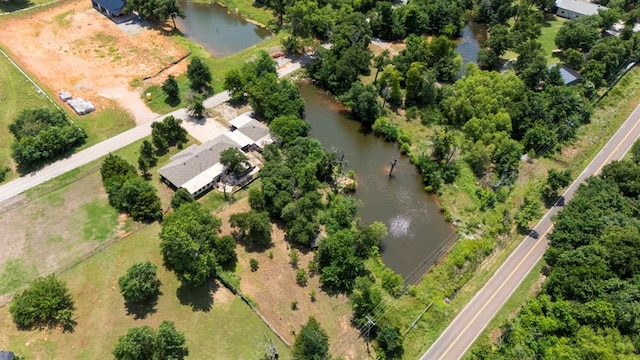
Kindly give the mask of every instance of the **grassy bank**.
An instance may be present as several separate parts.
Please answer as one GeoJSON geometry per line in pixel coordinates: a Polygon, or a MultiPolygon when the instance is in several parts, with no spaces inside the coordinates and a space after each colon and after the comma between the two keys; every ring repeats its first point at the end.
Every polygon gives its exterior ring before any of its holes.
{"type": "MultiPolygon", "coordinates": [[[[275,46],[279,46],[281,41],[285,34],[282,32],[268,39],[259,44],[243,50],[235,54],[221,58],[214,58],[200,45],[186,38],[181,34],[176,34],[172,35],[175,41],[193,53],[190,58],[196,56],[201,58],[211,71],[213,79],[213,93],[218,93],[223,91],[223,84],[226,73],[233,69],[239,69],[247,62],[254,58],[258,50],[267,50],[275,46]]],[[[176,77],[180,90],[180,102],[171,102],[161,88],[161,86],[150,86],[143,93],[152,93],[152,100],[145,102],[154,112],[164,114],[185,106],[187,96],[189,92],[189,82],[186,73],[176,77]]],[[[188,58],[184,61],[191,61],[188,58]]]]}
{"type": "MultiPolygon", "coordinates": [[[[502,218],[502,211],[516,208],[527,191],[536,191],[536,186],[546,175],[546,169],[552,167],[569,168],[575,176],[581,171],[640,102],[640,69],[633,69],[596,107],[591,123],[579,128],[579,140],[554,158],[535,160],[533,164],[523,164],[518,185],[506,201],[494,210],[483,212],[479,211],[474,197],[475,179],[462,173],[454,185],[446,187],[440,199],[443,208],[458,224],[459,231],[480,226],[482,236],[476,240],[459,240],[446,258],[429,272],[415,289],[415,296],[407,296],[398,301],[388,315],[397,317],[401,324],[408,326],[430,301],[435,303],[405,338],[405,358],[412,359],[427,349],[455,316],[487,281],[524,237],[511,229],[508,235],[500,236],[497,229],[502,218]],[[453,298],[448,305],[443,301],[445,297],[453,298]]],[[[515,298],[503,310],[503,314],[514,314],[523,302],[515,298]]],[[[494,333],[496,328],[504,323],[505,316],[493,322],[486,334],[494,333]]],[[[531,275],[528,281],[534,284],[535,275],[531,275]]],[[[521,290],[525,295],[528,291],[527,286],[523,286],[521,290]]],[[[526,300],[527,296],[521,294],[519,299],[526,300]]]]}

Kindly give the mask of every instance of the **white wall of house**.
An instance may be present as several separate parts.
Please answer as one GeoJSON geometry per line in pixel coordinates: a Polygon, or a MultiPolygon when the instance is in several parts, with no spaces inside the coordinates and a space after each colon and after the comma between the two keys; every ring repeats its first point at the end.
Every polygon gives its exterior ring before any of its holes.
{"type": "Polygon", "coordinates": [[[573,19],[582,16],[582,14],[579,14],[566,9],[560,8],[558,8],[556,14],[557,15],[564,18],[573,19]]]}

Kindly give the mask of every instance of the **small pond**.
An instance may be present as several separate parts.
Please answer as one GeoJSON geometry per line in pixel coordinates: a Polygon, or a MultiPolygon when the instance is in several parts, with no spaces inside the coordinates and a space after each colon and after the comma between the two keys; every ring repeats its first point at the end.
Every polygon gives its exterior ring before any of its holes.
{"type": "Polygon", "coordinates": [[[226,8],[216,3],[208,4],[194,3],[188,0],[177,0],[186,15],[184,19],[176,18],[177,27],[190,39],[200,44],[215,57],[225,57],[259,43],[271,35],[269,30],[247,21],[238,16],[228,13],[226,8]]]}

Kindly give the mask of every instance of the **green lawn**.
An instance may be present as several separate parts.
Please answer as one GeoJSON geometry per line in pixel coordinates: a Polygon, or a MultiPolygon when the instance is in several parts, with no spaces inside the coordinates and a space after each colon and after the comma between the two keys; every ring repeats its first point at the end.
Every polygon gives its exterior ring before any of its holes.
{"type": "MultiPolygon", "coordinates": [[[[557,47],[555,44],[555,38],[558,30],[568,19],[563,18],[548,14],[545,18],[542,24],[542,32],[540,36],[537,40],[542,43],[542,47],[547,57],[547,64],[554,64],[560,62],[560,59],[552,53],[557,47]]],[[[510,60],[517,58],[517,53],[513,51],[507,51],[503,58],[510,60]]]]}
{"type": "Polygon", "coordinates": [[[258,359],[270,339],[277,345],[281,359],[291,359],[289,349],[278,340],[262,321],[239,299],[224,288],[217,288],[214,284],[197,289],[182,289],[174,274],[162,268],[162,261],[157,234],[160,229],[159,223],[154,223],[109,247],[61,276],[67,283],[76,302],[75,314],[78,324],[74,333],[63,333],[57,329],[53,331],[17,331],[10,318],[7,307],[0,308],[0,343],[17,353],[33,359],[108,359],[118,337],[132,327],[147,325],[156,327],[164,320],[174,321],[177,329],[184,332],[190,359],[258,359]],[[150,260],[158,266],[162,293],[153,313],[142,319],[136,319],[127,313],[117,286],[117,278],[125,273],[126,269],[134,263],[150,260]]]}
{"type": "MultiPolygon", "coordinates": [[[[21,110],[34,107],[53,107],[53,105],[44,95],[39,93],[35,87],[2,55],[0,55],[0,96],[0,166],[14,165],[11,156],[10,144],[15,140],[13,136],[6,128],[13,120],[21,110]]],[[[9,174],[8,179],[14,177],[14,175],[9,174]]],[[[5,2],[0,0],[0,4],[5,2]]]]}
{"type": "MultiPolygon", "coordinates": [[[[254,22],[263,26],[268,26],[274,20],[273,13],[270,9],[253,0],[214,0],[218,3],[228,8],[228,11],[235,13],[244,18],[254,22]]],[[[197,0],[195,2],[208,2],[211,0],[197,0]]]]}
{"type": "MultiPolygon", "coordinates": [[[[214,58],[201,46],[187,39],[181,34],[173,35],[176,42],[187,48],[192,52],[192,56],[197,56],[203,59],[212,72],[214,93],[218,93],[223,91],[223,84],[226,73],[231,70],[241,68],[243,64],[255,57],[258,50],[266,50],[275,46],[279,46],[282,38],[286,36],[283,31],[277,35],[259,44],[241,51],[235,54],[221,58],[214,58]]],[[[164,114],[185,106],[185,102],[186,97],[189,92],[189,85],[187,77],[184,73],[176,78],[178,82],[180,90],[181,102],[170,104],[160,86],[152,86],[146,89],[144,93],[151,92],[153,99],[145,102],[156,113],[164,114]]]]}

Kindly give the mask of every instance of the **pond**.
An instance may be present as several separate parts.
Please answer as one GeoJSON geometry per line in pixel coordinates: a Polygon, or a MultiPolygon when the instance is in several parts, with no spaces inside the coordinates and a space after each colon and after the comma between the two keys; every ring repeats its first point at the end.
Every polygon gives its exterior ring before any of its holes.
{"type": "Polygon", "coordinates": [[[201,45],[215,57],[225,57],[252,46],[258,44],[271,35],[269,30],[247,21],[238,16],[228,13],[226,8],[216,3],[212,4],[206,4],[194,3],[188,0],[177,0],[186,15],[184,19],[176,18],[176,23],[181,32],[187,37],[201,45]]]}
{"type": "Polygon", "coordinates": [[[463,31],[462,37],[456,41],[457,44],[456,51],[462,55],[464,65],[470,62],[477,63],[477,55],[482,43],[487,39],[487,33],[486,26],[478,23],[468,22],[464,28],[463,31]]]}
{"type": "Polygon", "coordinates": [[[422,178],[407,158],[401,154],[397,145],[386,142],[370,133],[362,133],[360,124],[343,115],[341,106],[320,89],[311,84],[302,83],[301,93],[306,102],[306,120],[313,126],[310,135],[320,141],[326,149],[337,148],[343,150],[349,167],[356,171],[357,189],[354,196],[363,203],[360,214],[362,224],[369,224],[375,221],[382,221],[387,227],[390,233],[381,243],[382,257],[385,264],[404,277],[407,282],[414,283],[420,280],[423,274],[455,239],[455,233],[451,224],[447,223],[439,210],[437,199],[423,190],[422,178]],[[392,178],[388,175],[392,158],[398,159],[392,178]]]}

